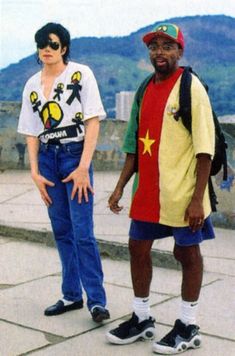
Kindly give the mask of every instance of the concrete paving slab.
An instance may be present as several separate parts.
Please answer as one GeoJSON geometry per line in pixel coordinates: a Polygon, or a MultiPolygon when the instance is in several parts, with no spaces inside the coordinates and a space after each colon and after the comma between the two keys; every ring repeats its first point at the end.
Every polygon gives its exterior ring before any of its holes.
{"type": "Polygon", "coordinates": [[[164,251],[171,251],[172,253],[174,246],[174,238],[172,237],[167,237],[167,238],[156,240],[155,240],[153,244],[153,248],[155,248],[164,251]]]}
{"type": "Polygon", "coordinates": [[[19,197],[26,195],[29,191],[29,195],[33,191],[34,193],[34,190],[32,186],[31,185],[27,185],[1,184],[0,203],[10,202],[12,199],[16,200],[18,196],[19,197]]]}
{"type": "Polygon", "coordinates": [[[230,230],[226,229],[216,228],[215,230],[216,238],[213,240],[208,241],[210,240],[204,241],[202,245],[201,243],[202,252],[204,256],[216,257],[223,258],[223,257],[228,258],[235,258],[235,230],[230,230]]]}
{"type": "Polygon", "coordinates": [[[8,238],[0,236],[0,244],[4,244],[12,242],[12,239],[10,238],[8,238]]]}
{"type": "Polygon", "coordinates": [[[215,258],[205,257],[204,260],[204,270],[216,273],[221,273],[226,275],[233,276],[235,277],[235,264],[234,259],[219,258],[215,258]]]}
{"type": "Polygon", "coordinates": [[[133,355],[137,356],[152,355],[152,341],[144,341],[146,342],[139,341],[133,344],[120,346],[111,344],[105,341],[105,333],[109,330],[117,326],[117,325],[124,320],[120,320],[115,323],[107,324],[100,328],[96,329],[95,333],[91,331],[67,341],[50,347],[44,348],[40,351],[32,353],[36,356],[53,356],[51,355],[63,356],[67,355],[72,356],[124,356],[133,355]]]}
{"type": "MultiPolygon", "coordinates": [[[[235,310],[234,306],[234,286],[235,280],[232,278],[228,280],[218,280],[208,285],[202,287],[200,300],[198,314],[198,323],[201,327],[202,332],[211,335],[218,336],[225,339],[235,340],[234,325],[234,314],[230,311],[235,310]],[[223,293],[226,289],[226,295],[223,293]],[[226,303],[224,302],[226,297],[226,303]]],[[[176,319],[178,318],[180,302],[181,298],[174,298],[152,308],[152,313],[157,320],[157,322],[164,323],[169,323],[173,324],[176,319]]]]}
{"type": "Polygon", "coordinates": [[[235,278],[226,277],[203,288],[201,294],[201,301],[199,309],[199,313],[198,318],[203,328],[203,331],[209,334],[218,335],[225,338],[230,339],[235,341],[235,332],[234,328],[235,322],[235,300],[234,296],[235,286],[235,278]]]}
{"type": "MultiPolygon", "coordinates": [[[[152,350],[153,341],[139,341],[129,345],[112,345],[105,340],[105,333],[118,325],[118,320],[115,323],[107,324],[103,327],[96,329],[95,333],[91,331],[67,341],[59,344],[43,348],[44,349],[31,353],[35,356],[63,356],[67,355],[72,356],[126,356],[133,355],[138,356],[153,355],[152,350]]],[[[201,348],[196,350],[188,350],[185,355],[190,356],[232,356],[234,349],[234,343],[228,340],[218,339],[212,336],[203,335],[203,343],[201,348]]],[[[156,329],[157,335],[156,340],[160,340],[169,330],[170,328],[162,325],[156,324],[156,329]]]]}
{"type": "Polygon", "coordinates": [[[48,317],[44,316],[44,309],[58,300],[60,296],[60,286],[61,278],[54,276],[31,282],[12,288],[2,291],[0,298],[0,318],[18,324],[23,325],[29,328],[40,331],[47,332],[54,335],[66,337],[92,329],[97,326],[91,321],[86,308],[54,317],[48,317]]]}
{"type": "Polygon", "coordinates": [[[1,213],[0,222],[1,223],[8,226],[15,226],[22,227],[22,224],[28,224],[28,229],[30,229],[35,223],[40,224],[46,224],[50,221],[47,215],[47,211],[44,206],[40,205],[39,205],[36,210],[34,205],[26,205],[28,204],[21,205],[17,205],[5,203],[4,205],[4,209],[1,209],[1,213]]]}
{"type": "Polygon", "coordinates": [[[222,273],[230,275],[235,277],[235,262],[234,264],[235,256],[235,231],[231,230],[221,229],[217,228],[215,229],[216,235],[216,239],[209,241],[205,241],[201,244],[201,248],[202,254],[204,258],[204,270],[216,273],[222,273]]]}
{"type": "Polygon", "coordinates": [[[40,244],[18,241],[11,240],[11,241],[1,246],[0,263],[1,267],[0,272],[0,285],[3,284],[16,285],[28,281],[41,278],[48,275],[57,273],[61,271],[61,267],[59,259],[58,254],[55,248],[51,248],[40,244]]]}
{"type": "Polygon", "coordinates": [[[9,322],[0,321],[0,354],[3,356],[7,356],[20,355],[28,352],[34,349],[38,349],[46,345],[51,344],[46,338],[45,333],[39,332],[25,328],[21,326],[8,323],[9,322]]]}
{"type": "MultiPolygon", "coordinates": [[[[108,194],[112,193],[117,183],[117,182],[120,172],[116,171],[107,171],[103,172],[99,171],[95,171],[94,176],[94,186],[96,191],[102,190],[108,193],[108,194]]],[[[132,184],[133,178],[131,178],[125,189],[124,196],[128,196],[131,192],[132,188],[132,184]]]]}
{"type": "MultiPolygon", "coordinates": [[[[171,269],[167,269],[158,267],[153,267],[153,275],[151,285],[151,293],[158,293],[168,295],[169,297],[176,296],[180,295],[181,281],[181,271],[171,269]]],[[[102,261],[104,273],[105,282],[109,284],[117,285],[121,285],[130,288],[132,288],[131,276],[130,271],[130,266],[129,262],[125,261],[114,261],[113,260],[111,264],[109,259],[103,259],[102,261]]],[[[213,282],[218,280],[221,276],[219,274],[205,273],[203,280],[203,285],[207,285],[213,282]]],[[[131,311],[131,305],[129,302],[130,309],[131,311]]],[[[151,304],[153,304],[151,299],[150,298],[151,304]]],[[[132,304],[132,299],[130,301],[132,304]]]]}
{"type": "MultiPolygon", "coordinates": [[[[57,300],[60,290],[60,276],[46,277],[11,288],[1,290],[0,299],[0,319],[9,324],[22,328],[29,329],[36,333],[46,335],[45,339],[53,345],[36,352],[41,346],[41,335],[39,339],[39,347],[36,343],[28,347],[27,336],[22,335],[22,338],[26,337],[25,342],[26,351],[31,350],[33,354],[50,355],[74,355],[85,355],[88,349],[88,356],[97,355],[119,355],[124,354],[128,355],[134,352],[138,355],[151,354],[151,343],[137,343],[124,348],[112,345],[107,345],[104,340],[104,330],[109,329],[119,324],[132,310],[131,306],[133,294],[131,284],[129,269],[129,262],[104,259],[103,264],[110,311],[113,322],[111,326],[109,321],[100,329],[92,321],[86,309],[51,318],[43,317],[44,308],[57,300]]],[[[198,356],[210,355],[223,356],[227,354],[230,356],[235,344],[231,342],[232,338],[228,331],[232,332],[231,313],[233,309],[232,298],[235,279],[221,274],[205,273],[198,319],[204,335],[204,347],[196,352],[198,356]],[[225,290],[229,297],[224,299],[225,290]],[[221,310],[215,318],[218,309],[218,305],[221,310]],[[204,302],[210,299],[210,305],[204,302]],[[212,327],[215,319],[216,326],[212,327]]],[[[163,269],[154,267],[154,275],[152,283],[151,302],[151,312],[157,319],[158,338],[170,329],[166,325],[170,326],[178,316],[180,298],[178,296],[181,275],[180,271],[163,269]],[[158,290],[159,294],[153,292],[158,290]]],[[[27,250],[31,245],[33,253],[26,253],[26,261],[30,260],[29,256],[38,255],[34,250],[38,246],[41,255],[41,244],[23,243],[27,245],[27,250]]],[[[1,238],[6,244],[1,244],[1,248],[7,245],[14,245],[15,241],[1,238]]],[[[25,247],[13,249],[16,254],[20,249],[22,254],[25,247]]],[[[187,355],[194,355],[196,351],[188,351],[187,355]]],[[[45,273],[50,272],[50,268],[45,270],[45,273]]],[[[19,269],[25,266],[19,264],[19,269]]],[[[49,249],[48,256],[51,250],[57,252],[53,249],[49,249]]],[[[14,346],[10,340],[10,347],[14,346]]],[[[14,356],[20,354],[15,352],[14,356]]]]}
{"type": "MultiPolygon", "coordinates": [[[[44,317],[43,312],[45,308],[55,302],[60,296],[60,264],[56,250],[39,244],[27,243],[21,247],[22,239],[30,239],[34,237],[38,241],[51,244],[51,228],[46,209],[35,186],[31,179],[29,172],[10,171],[0,175],[0,223],[2,231],[8,238],[0,237],[0,321],[9,334],[17,336],[13,339],[4,338],[4,345],[9,342],[9,349],[16,353],[5,355],[15,356],[25,352],[44,355],[60,355],[97,356],[128,355],[133,353],[144,355],[151,354],[151,343],[141,343],[122,347],[106,344],[104,340],[104,331],[116,326],[131,314],[133,294],[130,275],[129,262],[103,259],[105,282],[108,298],[108,304],[112,319],[100,327],[93,323],[86,308],[52,318],[44,317]],[[16,243],[13,239],[10,231],[14,232],[19,239],[16,243]],[[26,334],[23,330],[32,332],[33,336],[26,334]],[[18,347],[14,348],[15,340],[18,347]],[[12,226],[19,228],[11,230],[12,226]],[[32,338],[32,345],[28,342],[32,338]],[[11,326],[17,327],[14,331],[11,326]]],[[[205,242],[201,245],[204,258],[204,277],[199,308],[198,320],[204,337],[204,344],[201,350],[186,352],[190,356],[222,356],[233,355],[235,343],[234,341],[232,312],[234,308],[232,297],[234,288],[234,264],[235,230],[216,229],[217,240],[205,242]]],[[[115,251],[115,258],[129,258],[127,247],[129,224],[128,214],[131,190],[131,184],[128,185],[121,202],[125,206],[119,217],[111,213],[107,207],[107,201],[117,181],[118,172],[105,173],[95,172],[95,203],[94,212],[96,236],[100,239],[100,246],[105,256],[111,256],[110,251],[115,251]],[[110,245],[108,254],[104,244],[110,245]]],[[[152,314],[157,318],[157,338],[163,337],[179,314],[181,272],[164,268],[154,267],[150,301],[152,314]]],[[[168,257],[171,256],[174,242],[171,237],[154,243],[153,257],[167,262],[163,265],[169,268],[168,257]],[[160,254],[154,253],[160,250],[160,254]]],[[[0,355],[6,356],[1,352],[1,339],[0,342],[0,355]]],[[[2,335],[0,326],[0,338],[2,335]]]]}
{"type": "MultiPolygon", "coordinates": [[[[2,225],[5,230],[5,228],[9,231],[10,231],[12,227],[13,231],[11,232],[10,233],[12,235],[14,235],[14,229],[16,229],[18,231],[22,229],[25,230],[27,230],[39,232],[51,232],[51,226],[49,222],[38,223],[30,222],[30,223],[25,221],[20,223],[16,221],[10,221],[7,226],[5,223],[5,221],[3,222],[0,218],[0,226],[2,225]]],[[[0,228],[0,234],[1,232],[1,226],[0,228]]],[[[9,233],[8,232],[8,237],[9,235],[9,233]]],[[[35,241],[34,238],[33,241],[35,241]]],[[[43,241],[38,241],[41,242],[43,241]]]]}
{"type": "Polygon", "coordinates": [[[33,188],[35,187],[30,187],[32,188],[29,188],[14,198],[14,201],[9,199],[8,203],[10,204],[28,206],[41,206],[45,208],[46,211],[46,208],[42,200],[38,191],[33,188]]]}
{"type": "MultiPolygon", "coordinates": [[[[109,236],[107,235],[122,236],[126,236],[126,239],[128,242],[129,221],[128,217],[124,215],[122,216],[117,216],[114,214],[108,216],[108,218],[107,219],[107,215],[95,214],[94,217],[95,228],[96,234],[100,235],[109,236]],[[105,223],[105,221],[107,222],[109,223],[105,223]]],[[[117,239],[113,240],[117,242],[117,239]]]]}
{"type": "Polygon", "coordinates": [[[29,184],[33,185],[33,182],[30,175],[30,171],[20,170],[5,170],[4,172],[0,174],[1,185],[2,184],[9,184],[29,184]]]}
{"type": "MultiPolygon", "coordinates": [[[[47,332],[60,336],[67,337],[81,333],[98,327],[91,319],[89,312],[86,308],[54,317],[46,317],[42,314],[45,308],[59,299],[60,295],[60,285],[61,279],[57,276],[45,278],[7,289],[1,291],[0,300],[0,318],[11,322],[29,327],[36,330],[47,332]]],[[[110,285],[105,285],[107,294],[108,306],[111,311],[113,320],[121,317],[130,313],[130,307],[127,301],[132,301],[133,295],[132,289],[120,286],[110,285]]],[[[163,295],[153,294],[151,300],[154,304],[162,302],[167,297],[163,295]]]]}
{"type": "MultiPolygon", "coordinates": [[[[202,329],[200,331],[202,335],[202,344],[201,348],[194,350],[189,350],[188,349],[184,356],[232,356],[234,351],[235,343],[232,341],[225,339],[221,338],[217,339],[211,332],[209,335],[204,333],[202,329]]],[[[163,337],[170,331],[173,325],[173,324],[166,327],[165,325],[159,324],[157,322],[156,326],[157,334],[156,341],[160,340],[163,337]]]]}

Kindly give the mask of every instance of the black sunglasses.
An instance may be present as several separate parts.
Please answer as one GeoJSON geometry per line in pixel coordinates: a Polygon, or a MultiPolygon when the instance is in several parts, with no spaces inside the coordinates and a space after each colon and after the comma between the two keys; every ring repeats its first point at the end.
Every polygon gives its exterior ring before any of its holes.
{"type": "Polygon", "coordinates": [[[37,48],[42,49],[46,48],[48,45],[51,49],[56,50],[58,50],[60,46],[61,45],[57,42],[53,41],[49,39],[50,40],[44,41],[40,41],[42,42],[37,43],[37,48]]]}

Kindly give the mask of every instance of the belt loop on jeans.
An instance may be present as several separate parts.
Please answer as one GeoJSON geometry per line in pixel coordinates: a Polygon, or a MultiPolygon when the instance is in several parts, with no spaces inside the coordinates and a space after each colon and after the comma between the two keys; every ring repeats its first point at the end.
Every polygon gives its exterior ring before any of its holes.
{"type": "Polygon", "coordinates": [[[40,147],[44,150],[48,150],[48,143],[43,143],[41,140],[40,143],[40,147]]]}

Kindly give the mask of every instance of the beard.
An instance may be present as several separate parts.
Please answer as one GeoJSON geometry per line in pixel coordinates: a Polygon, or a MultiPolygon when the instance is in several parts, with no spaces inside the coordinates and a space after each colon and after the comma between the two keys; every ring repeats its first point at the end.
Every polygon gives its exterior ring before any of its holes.
{"type": "Polygon", "coordinates": [[[165,66],[160,66],[155,62],[154,61],[153,65],[156,72],[163,74],[167,74],[171,71],[170,68],[169,63],[167,62],[163,65],[165,66]]]}

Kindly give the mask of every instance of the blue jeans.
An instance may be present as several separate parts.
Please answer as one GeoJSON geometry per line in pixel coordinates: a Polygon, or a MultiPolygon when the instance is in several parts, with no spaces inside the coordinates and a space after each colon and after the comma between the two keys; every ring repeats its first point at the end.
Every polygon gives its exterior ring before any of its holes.
{"type": "MultiPolygon", "coordinates": [[[[103,287],[103,275],[100,256],[96,240],[93,231],[93,196],[89,191],[89,202],[85,202],[84,197],[81,204],[78,203],[77,195],[71,201],[71,193],[73,185],[73,181],[66,183],[62,183],[61,180],[68,176],[72,171],[78,167],[83,149],[83,142],[78,142],[60,145],[40,144],[39,153],[38,157],[40,174],[49,180],[55,183],[54,187],[47,186],[48,193],[52,200],[52,204],[49,206],[48,211],[55,239],[62,265],[62,292],[65,299],[71,301],[77,301],[82,299],[82,286],[87,294],[87,305],[89,310],[95,305],[106,306],[106,298],[105,291],[103,287]]],[[[93,184],[93,172],[91,165],[89,172],[91,184],[93,184]]]]}

